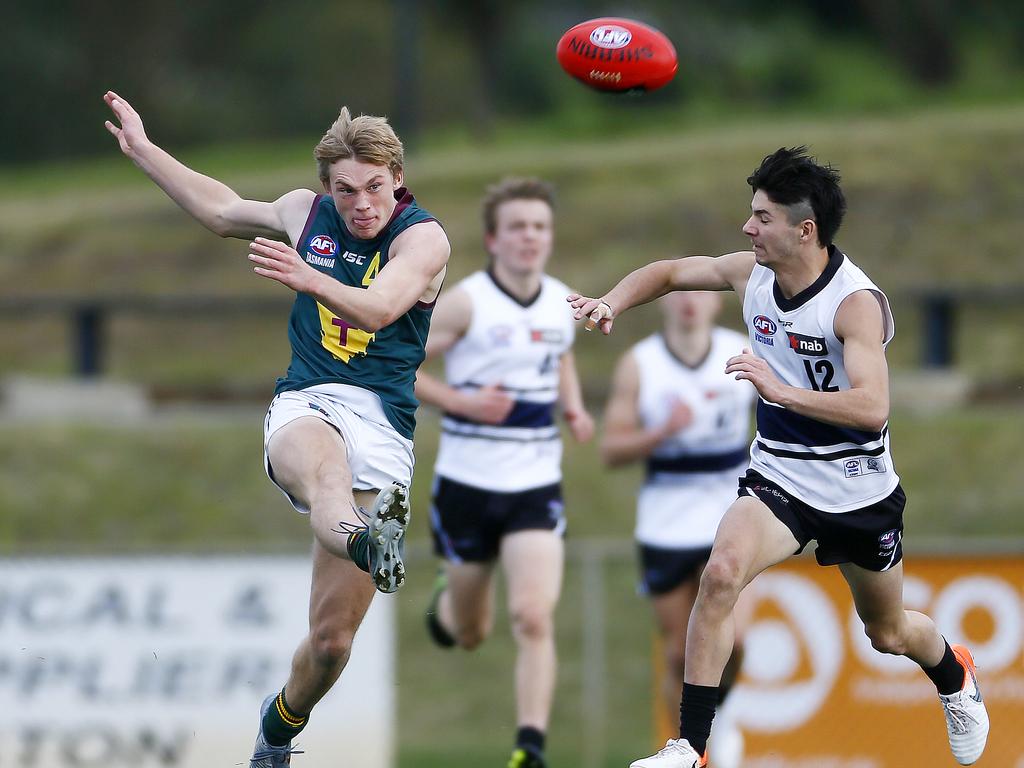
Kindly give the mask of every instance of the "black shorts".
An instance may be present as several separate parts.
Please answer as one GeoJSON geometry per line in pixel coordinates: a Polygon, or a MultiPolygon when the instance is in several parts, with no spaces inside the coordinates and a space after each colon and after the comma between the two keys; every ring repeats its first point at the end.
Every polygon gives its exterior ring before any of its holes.
{"type": "Polygon", "coordinates": [[[519,492],[505,493],[488,491],[438,476],[435,480],[431,510],[431,526],[435,554],[453,562],[486,562],[498,557],[502,536],[526,530],[553,530],[561,534],[565,531],[564,508],[560,483],[519,492]]]}
{"type": "Polygon", "coordinates": [[[638,543],[641,578],[640,591],[645,595],[656,596],[670,592],[699,573],[709,558],[711,551],[711,546],[685,549],[676,549],[660,548],[638,543]]]}
{"type": "Polygon", "coordinates": [[[828,513],[809,506],[753,470],[748,470],[739,482],[739,496],[755,496],[768,506],[775,516],[789,528],[798,542],[797,554],[813,539],[819,542],[815,554],[818,564],[825,566],[849,562],[868,570],[878,572],[887,570],[902,560],[903,513],[906,502],[905,493],[900,485],[887,497],[871,505],[842,513],[828,513]]]}

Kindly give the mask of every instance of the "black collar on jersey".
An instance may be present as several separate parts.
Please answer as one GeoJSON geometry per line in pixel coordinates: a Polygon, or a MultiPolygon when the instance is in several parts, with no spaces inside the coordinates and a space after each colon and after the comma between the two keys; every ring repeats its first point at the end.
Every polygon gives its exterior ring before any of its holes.
{"type": "Polygon", "coordinates": [[[828,246],[828,261],[824,270],[812,284],[790,299],[786,298],[782,293],[777,281],[773,281],[773,293],[774,299],[779,309],[784,312],[792,311],[807,303],[825,288],[839,269],[845,258],[844,254],[833,245],[828,246]]]}
{"type": "Polygon", "coordinates": [[[707,361],[711,353],[714,342],[713,336],[710,340],[707,349],[698,361],[692,365],[680,357],[671,347],[665,334],[659,331],[659,336],[666,351],[670,357],[686,369],[695,371],[701,368],[707,361]]]}
{"type": "Polygon", "coordinates": [[[486,271],[486,273],[498,289],[512,300],[523,308],[527,308],[534,304],[541,295],[543,288],[543,282],[540,286],[535,294],[527,300],[522,300],[506,288],[498,279],[493,270],[493,267],[489,266],[486,271]]]}

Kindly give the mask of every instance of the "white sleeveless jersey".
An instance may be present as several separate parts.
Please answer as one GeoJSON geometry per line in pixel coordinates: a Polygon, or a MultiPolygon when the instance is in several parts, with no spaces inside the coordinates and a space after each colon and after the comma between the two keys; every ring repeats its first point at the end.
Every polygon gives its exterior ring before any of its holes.
{"type": "Polygon", "coordinates": [[[539,295],[524,305],[500,287],[489,272],[479,271],[464,279],[458,286],[470,296],[473,316],[466,334],[445,354],[446,381],[454,388],[469,390],[496,383],[515,400],[515,405],[503,425],[484,425],[447,413],[443,415],[441,440],[434,472],[457,482],[497,492],[516,492],[560,482],[562,447],[554,412],[559,393],[560,358],[572,345],[575,330],[571,312],[564,298],[571,291],[563,283],[544,274],[539,295]]]}
{"type": "Polygon", "coordinates": [[[710,546],[724,512],[737,497],[738,479],[747,466],[752,409],[757,390],[747,381],[738,381],[723,372],[728,359],[740,353],[747,342],[743,335],[724,328],[714,328],[709,353],[697,366],[688,366],[672,353],[661,334],[652,335],[631,348],[639,373],[638,416],[644,429],[665,424],[676,400],[688,405],[694,415],[691,424],[657,446],[647,462],[647,478],[639,493],[635,537],[641,543],[660,548],[686,549],[710,546]]]}
{"type": "MultiPolygon", "coordinates": [[[[759,399],[757,407],[757,433],[751,449],[751,467],[807,504],[825,512],[840,513],[867,506],[888,496],[899,482],[889,450],[888,423],[878,432],[837,426],[810,418],[759,399]]],[[[883,312],[884,346],[894,337],[894,323],[887,298],[856,265],[832,245],[826,270],[813,284],[792,299],[786,299],[776,285],[773,271],[756,264],[747,285],[742,312],[754,354],[765,359],[778,377],[788,385],[816,391],[837,391],[851,388],[844,365],[843,346],[834,333],[834,319],[839,306],[848,295],[861,289],[873,292],[883,312]]]]}

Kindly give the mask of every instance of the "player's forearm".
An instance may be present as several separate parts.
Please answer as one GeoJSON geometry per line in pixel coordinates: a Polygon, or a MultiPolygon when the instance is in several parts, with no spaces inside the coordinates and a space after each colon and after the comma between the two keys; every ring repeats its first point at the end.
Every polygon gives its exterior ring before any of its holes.
{"type": "Polygon", "coordinates": [[[666,437],[661,430],[654,429],[638,430],[606,433],[601,443],[601,455],[604,462],[610,466],[619,466],[647,458],[653,451],[666,437]]]}
{"type": "Polygon", "coordinates": [[[667,293],[671,288],[673,261],[658,261],[646,265],[630,273],[617,283],[603,298],[616,317],[629,308],[647,303],[667,293]]]}
{"type": "Polygon", "coordinates": [[[194,171],[154,144],[148,143],[135,150],[132,157],[137,166],[177,204],[207,228],[220,236],[248,237],[253,234],[248,231],[235,231],[225,214],[230,206],[240,200],[239,195],[226,185],[212,178],[194,171]]]}
{"type": "Polygon", "coordinates": [[[396,302],[389,300],[384,294],[343,284],[326,274],[318,272],[306,292],[346,323],[368,333],[374,333],[395,321],[407,308],[400,311],[396,302]]]}
{"type": "Polygon", "coordinates": [[[438,378],[420,369],[417,373],[415,388],[415,394],[418,400],[446,412],[462,415],[462,393],[438,378]]]}
{"type": "Polygon", "coordinates": [[[787,409],[816,420],[839,426],[868,431],[879,431],[888,420],[889,408],[888,396],[876,394],[865,388],[855,388],[834,392],[818,392],[796,387],[785,387],[776,403],[787,409]]]}

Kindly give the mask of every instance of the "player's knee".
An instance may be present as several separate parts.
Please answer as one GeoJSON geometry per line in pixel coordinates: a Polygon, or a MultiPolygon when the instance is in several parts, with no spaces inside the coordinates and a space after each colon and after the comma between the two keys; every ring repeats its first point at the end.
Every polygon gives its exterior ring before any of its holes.
{"type": "Polygon", "coordinates": [[[333,667],[347,663],[351,650],[354,635],[352,632],[325,627],[321,629],[315,629],[312,633],[310,639],[311,652],[315,661],[319,666],[328,667],[333,667]]]}
{"type": "Polygon", "coordinates": [[[742,572],[738,559],[726,553],[722,553],[717,556],[713,556],[705,567],[701,577],[699,592],[699,598],[703,601],[726,605],[730,610],[737,598],[742,586],[742,572]]]}
{"type": "Polygon", "coordinates": [[[865,624],[865,633],[874,649],[882,653],[896,655],[905,655],[907,648],[906,638],[897,626],[878,622],[865,624]]]}
{"type": "Polygon", "coordinates": [[[553,634],[553,619],[552,612],[543,606],[533,605],[527,605],[512,608],[511,617],[515,633],[519,637],[529,640],[540,640],[549,637],[553,634]]]}

